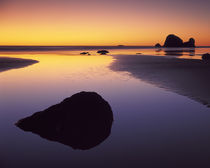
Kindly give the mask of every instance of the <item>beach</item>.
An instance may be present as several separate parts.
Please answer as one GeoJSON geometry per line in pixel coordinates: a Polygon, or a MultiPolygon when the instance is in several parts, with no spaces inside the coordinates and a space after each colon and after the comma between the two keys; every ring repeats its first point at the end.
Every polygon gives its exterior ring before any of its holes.
{"type": "Polygon", "coordinates": [[[210,0],[193,1],[183,0],[163,0],[159,1],[151,0],[49,0],[0,0],[1,16],[0,37],[0,130],[1,134],[0,147],[0,168],[109,168],[210,168],[210,41],[209,21],[210,11],[210,0]]]}
{"type": "Polygon", "coordinates": [[[115,56],[115,62],[109,67],[115,71],[127,71],[133,76],[147,82],[159,87],[163,88],[188,97],[197,101],[205,105],[210,106],[210,96],[209,92],[210,80],[209,78],[210,74],[210,63],[197,59],[181,59],[172,57],[172,58],[157,56],[142,56],[144,55],[139,56],[123,55],[125,56],[119,55],[121,56],[115,56]]]}
{"type": "Polygon", "coordinates": [[[0,57],[0,72],[12,69],[22,68],[33,64],[36,63],[38,63],[38,61],[30,59],[13,58],[6,57],[0,57]]]}
{"type": "Polygon", "coordinates": [[[188,52],[184,53],[181,59],[173,55],[164,56],[164,51],[158,54],[163,54],[163,56],[155,55],[156,49],[149,49],[139,48],[137,49],[107,49],[110,53],[106,55],[97,54],[97,49],[93,50],[48,51],[6,52],[1,53],[2,61],[5,60],[3,65],[5,69],[23,67],[0,73],[1,77],[1,84],[0,105],[1,109],[0,120],[1,125],[0,129],[3,138],[0,144],[2,150],[0,162],[1,167],[30,167],[34,168],[41,167],[62,167],[62,165],[68,165],[64,167],[83,167],[87,166],[95,168],[119,167],[126,168],[133,164],[133,168],[144,167],[152,168],[155,167],[173,168],[198,167],[206,167],[202,165],[210,165],[209,158],[209,141],[210,117],[209,108],[203,104],[208,105],[208,87],[209,65],[198,59],[201,53],[205,53],[208,49],[195,49],[195,56],[189,56],[188,52]],[[110,105],[113,112],[113,123],[110,134],[105,140],[98,145],[86,151],[80,150],[75,150],[70,146],[61,143],[61,141],[51,141],[33,133],[25,132],[14,125],[18,121],[23,118],[30,116],[39,111],[42,111],[81,91],[91,92],[95,92],[102,96],[110,105]],[[92,55],[79,55],[83,51],[88,51],[92,55]],[[140,56],[134,53],[142,53],[140,56]],[[108,162],[103,162],[105,158],[108,162]],[[183,60],[183,56],[187,58],[183,60]]]}

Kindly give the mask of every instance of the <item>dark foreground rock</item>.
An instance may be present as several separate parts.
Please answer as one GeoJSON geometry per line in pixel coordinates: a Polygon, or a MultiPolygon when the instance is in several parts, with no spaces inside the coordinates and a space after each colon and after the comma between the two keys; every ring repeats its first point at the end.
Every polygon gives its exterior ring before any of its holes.
{"type": "Polygon", "coordinates": [[[75,149],[81,149],[83,150],[92,148],[98,145],[106,139],[110,135],[113,119],[113,114],[110,105],[101,96],[94,92],[80,92],[64,100],[60,103],[52,106],[43,111],[36,113],[29,117],[20,120],[16,123],[16,127],[17,126],[25,131],[29,131],[37,134],[46,139],[59,142],[66,145],[70,146],[75,149]]]}
{"type": "Polygon", "coordinates": [[[202,56],[203,61],[204,60],[210,60],[210,54],[208,53],[204,54],[202,56]]]}
{"type": "Polygon", "coordinates": [[[183,40],[179,37],[175,35],[171,34],[169,35],[168,35],[165,41],[164,46],[165,47],[178,47],[176,48],[183,47],[195,47],[195,40],[192,38],[190,38],[188,42],[183,42],[183,40]]]}

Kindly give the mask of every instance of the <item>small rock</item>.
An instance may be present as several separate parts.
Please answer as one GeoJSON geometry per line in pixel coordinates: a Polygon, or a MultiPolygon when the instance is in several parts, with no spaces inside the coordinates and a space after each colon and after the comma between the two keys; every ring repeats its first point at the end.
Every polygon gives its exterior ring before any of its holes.
{"type": "Polygon", "coordinates": [[[102,55],[105,55],[110,52],[106,50],[100,50],[96,52],[102,55]]]}
{"type": "Polygon", "coordinates": [[[204,60],[210,60],[210,54],[208,53],[204,54],[202,56],[203,61],[204,60]]]}
{"type": "Polygon", "coordinates": [[[90,53],[88,52],[84,52],[80,53],[80,55],[90,55],[90,53]]]}
{"type": "Polygon", "coordinates": [[[157,48],[161,48],[162,46],[158,43],[154,46],[157,48]]]}

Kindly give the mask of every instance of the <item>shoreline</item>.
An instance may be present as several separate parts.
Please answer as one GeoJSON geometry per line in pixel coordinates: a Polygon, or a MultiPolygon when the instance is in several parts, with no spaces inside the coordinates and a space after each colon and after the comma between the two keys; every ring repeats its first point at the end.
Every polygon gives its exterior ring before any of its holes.
{"type": "Polygon", "coordinates": [[[116,60],[110,65],[110,69],[116,71],[125,71],[130,73],[134,77],[146,82],[165,89],[190,98],[207,106],[210,107],[210,96],[209,92],[210,80],[209,75],[210,77],[210,63],[207,63],[201,60],[191,59],[185,59],[162,57],[163,56],[140,55],[136,56],[130,55],[125,55],[121,56],[120,55],[112,57],[116,60]]]}
{"type": "MultiPolygon", "coordinates": [[[[34,51],[64,51],[81,50],[95,50],[110,49],[178,49],[174,47],[172,48],[164,48],[166,47],[157,48],[154,46],[128,46],[130,45],[119,46],[115,45],[117,46],[26,46],[22,45],[18,46],[6,46],[0,45],[0,51],[3,52],[11,52],[34,51]]],[[[193,46],[193,49],[206,48],[210,48],[210,46],[197,46],[194,48],[193,46]]],[[[183,49],[190,48],[192,47],[178,47],[178,48],[179,49],[183,49]]]]}
{"type": "Polygon", "coordinates": [[[8,70],[22,68],[33,64],[38,63],[38,61],[30,59],[15,58],[7,57],[0,57],[0,72],[6,71],[8,70]]]}

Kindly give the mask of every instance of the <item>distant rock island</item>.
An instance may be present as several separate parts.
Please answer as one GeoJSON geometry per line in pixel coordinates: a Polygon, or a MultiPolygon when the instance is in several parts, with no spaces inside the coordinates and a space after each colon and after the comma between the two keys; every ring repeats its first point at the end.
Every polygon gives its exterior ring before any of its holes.
{"type": "MultiPolygon", "coordinates": [[[[184,47],[193,47],[194,49],[195,45],[195,40],[194,38],[190,38],[189,41],[185,42],[183,42],[183,40],[179,37],[173,34],[169,34],[171,35],[168,35],[163,46],[164,47],[168,48],[171,47],[181,48],[184,47]]],[[[154,46],[159,48],[161,47],[163,47],[158,43],[154,46]]]]}
{"type": "Polygon", "coordinates": [[[60,103],[52,106],[42,111],[33,114],[33,115],[20,120],[16,123],[16,127],[17,126],[25,131],[29,131],[39,135],[44,138],[52,141],[56,141],[66,145],[70,146],[74,149],[78,149],[85,150],[92,148],[98,145],[104,141],[110,134],[113,120],[113,113],[109,103],[105,100],[98,94],[94,92],[81,92],[70,96],[72,97],[67,98],[60,103]]]}

